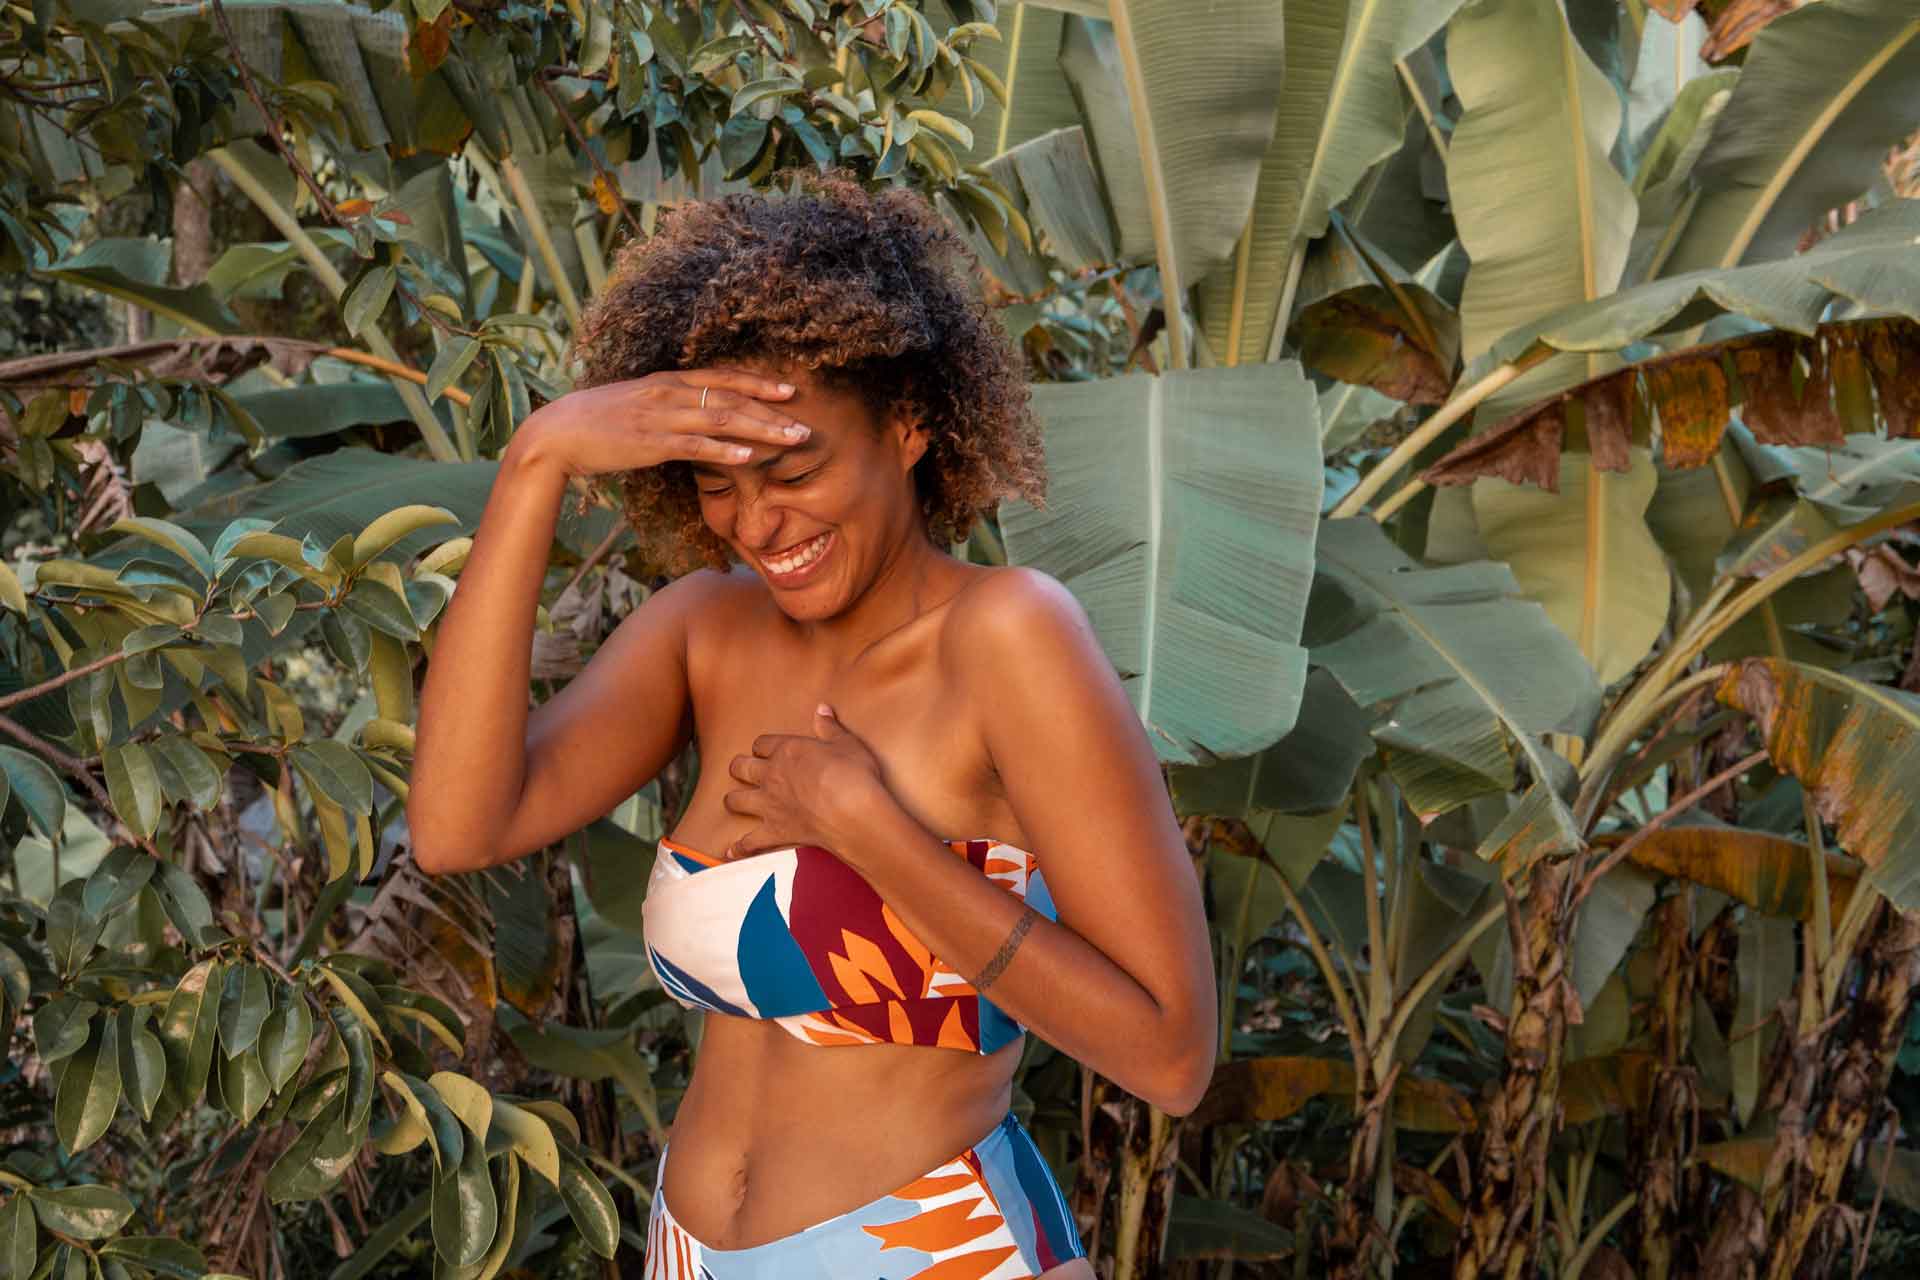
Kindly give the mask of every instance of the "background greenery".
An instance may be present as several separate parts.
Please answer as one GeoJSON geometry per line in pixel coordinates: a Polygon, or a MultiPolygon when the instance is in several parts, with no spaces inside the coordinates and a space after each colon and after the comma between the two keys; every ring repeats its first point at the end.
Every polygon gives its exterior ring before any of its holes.
{"type": "MultiPolygon", "coordinates": [[[[1920,21],[1906,0],[713,0],[408,0],[375,8],[324,0],[36,0],[0,9],[0,327],[0,862],[0,1275],[27,1277],[636,1275],[654,1156],[686,1078],[698,1028],[650,980],[637,930],[644,872],[698,762],[684,759],[592,827],[512,867],[429,880],[409,860],[403,814],[417,682],[505,441],[534,405],[564,392],[563,343],[615,247],[681,198],[770,185],[782,167],[836,163],[926,192],[974,244],[989,299],[1030,359],[1053,479],[1046,513],[1011,504],[958,553],[1046,568],[1084,601],[1161,754],[1208,899],[1222,979],[1221,1068],[1195,1114],[1169,1118],[1031,1042],[1016,1100],[1063,1179],[1102,1275],[1891,1276],[1920,1228],[1919,1043],[1907,1039],[1920,951],[1914,520],[1918,515],[1920,21]]],[[[534,642],[535,696],[549,696],[658,582],[600,490],[564,510],[534,642]]]]}

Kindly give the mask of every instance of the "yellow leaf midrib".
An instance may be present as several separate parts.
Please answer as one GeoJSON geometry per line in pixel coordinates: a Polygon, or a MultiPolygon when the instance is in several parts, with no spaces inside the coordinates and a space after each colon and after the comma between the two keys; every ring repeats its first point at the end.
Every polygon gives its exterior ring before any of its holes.
{"type": "Polygon", "coordinates": [[[1797,173],[1814,145],[1825,137],[1839,116],[1857,97],[1886,64],[1920,33],[1920,18],[1915,18],[1875,56],[1862,65],[1823,108],[1761,189],[1729,244],[1718,266],[1729,268],[1737,265],[1786,186],[1797,173]]]}

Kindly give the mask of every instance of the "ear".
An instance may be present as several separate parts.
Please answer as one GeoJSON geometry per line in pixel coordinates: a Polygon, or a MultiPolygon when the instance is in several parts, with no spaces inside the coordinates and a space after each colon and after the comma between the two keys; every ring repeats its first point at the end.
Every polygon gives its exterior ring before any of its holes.
{"type": "Polygon", "coordinates": [[[905,469],[910,470],[925,454],[930,445],[930,436],[917,410],[902,406],[895,411],[889,423],[905,469]]]}

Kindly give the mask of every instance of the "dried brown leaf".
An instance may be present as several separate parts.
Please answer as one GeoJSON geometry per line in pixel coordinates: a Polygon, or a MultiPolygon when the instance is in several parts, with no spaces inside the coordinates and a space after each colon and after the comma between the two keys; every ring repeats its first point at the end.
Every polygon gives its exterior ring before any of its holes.
{"type": "Polygon", "coordinates": [[[1532,483],[1558,493],[1559,463],[1565,432],[1564,402],[1558,398],[1520,413],[1463,443],[1421,473],[1421,478],[1434,486],[1464,485],[1483,475],[1498,476],[1514,483],[1532,483]]]}
{"type": "Polygon", "coordinates": [[[1364,285],[1338,292],[1305,308],[1291,332],[1304,364],[1315,371],[1348,384],[1369,386],[1392,398],[1413,404],[1436,405],[1443,403],[1452,387],[1459,340],[1459,318],[1443,303],[1421,287],[1402,284],[1395,291],[1379,285],[1364,285]]]}
{"type": "Polygon", "coordinates": [[[1793,386],[1798,344],[1790,335],[1776,334],[1733,345],[1733,361],[1742,385],[1742,419],[1762,443],[1796,446],[1831,446],[1845,443],[1839,418],[1832,406],[1824,345],[1816,341],[1807,345],[1810,369],[1797,396],[1793,386]]]}
{"type": "Polygon", "coordinates": [[[1588,449],[1597,467],[1605,471],[1624,472],[1630,468],[1631,420],[1632,396],[1637,383],[1637,373],[1630,368],[1611,377],[1587,384],[1582,398],[1588,449]]]}
{"type": "Polygon", "coordinates": [[[1718,62],[1747,46],[1764,27],[1776,18],[1800,7],[1806,0],[1732,0],[1713,22],[1707,39],[1699,50],[1701,58],[1710,63],[1718,62]]]}

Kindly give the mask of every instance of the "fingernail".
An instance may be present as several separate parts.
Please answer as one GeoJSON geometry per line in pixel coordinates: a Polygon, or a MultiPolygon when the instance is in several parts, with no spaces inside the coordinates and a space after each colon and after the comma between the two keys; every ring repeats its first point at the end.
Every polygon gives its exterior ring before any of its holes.
{"type": "Polygon", "coordinates": [[[736,460],[743,460],[749,457],[752,451],[749,446],[741,445],[729,446],[728,455],[736,460]]]}
{"type": "Polygon", "coordinates": [[[787,426],[784,433],[788,437],[794,439],[805,439],[810,433],[810,428],[803,424],[794,423],[787,426]]]}
{"type": "Polygon", "coordinates": [[[783,394],[791,394],[795,389],[793,384],[785,382],[778,383],[778,390],[783,394]]]}
{"type": "Polygon", "coordinates": [[[834,713],[832,707],[825,703],[821,703],[816,707],[817,713],[831,717],[834,713]]]}

